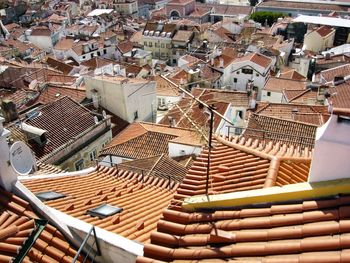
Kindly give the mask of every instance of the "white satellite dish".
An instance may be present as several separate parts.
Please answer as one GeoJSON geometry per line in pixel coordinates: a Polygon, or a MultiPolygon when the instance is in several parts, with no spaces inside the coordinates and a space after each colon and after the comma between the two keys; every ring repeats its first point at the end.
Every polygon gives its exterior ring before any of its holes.
{"type": "Polygon", "coordinates": [[[20,141],[17,141],[11,146],[10,151],[10,161],[11,165],[16,172],[21,175],[28,175],[32,169],[34,165],[34,158],[30,149],[26,144],[20,141]]]}

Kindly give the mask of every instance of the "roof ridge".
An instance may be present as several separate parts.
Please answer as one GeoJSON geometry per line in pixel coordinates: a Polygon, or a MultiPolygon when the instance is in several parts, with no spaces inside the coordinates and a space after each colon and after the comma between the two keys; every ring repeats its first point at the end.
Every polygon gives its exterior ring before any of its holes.
{"type": "Polygon", "coordinates": [[[312,91],[311,90],[311,88],[303,90],[299,90],[302,92],[297,95],[291,98],[289,101],[290,102],[300,97],[308,92],[312,91]]]}

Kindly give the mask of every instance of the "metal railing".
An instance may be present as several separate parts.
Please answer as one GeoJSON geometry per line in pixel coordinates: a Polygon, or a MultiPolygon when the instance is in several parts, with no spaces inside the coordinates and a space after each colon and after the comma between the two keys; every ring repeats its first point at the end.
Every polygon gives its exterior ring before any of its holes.
{"type": "Polygon", "coordinates": [[[95,228],[93,225],[85,237],[75,256],[72,261],[72,263],[74,263],[78,261],[78,260],[81,261],[79,258],[79,254],[80,256],[83,252],[84,247],[86,246],[88,249],[86,253],[84,253],[84,257],[82,262],[86,262],[87,261],[92,263],[93,262],[94,262],[96,256],[100,256],[101,254],[101,252],[96,234],[95,228]],[[94,240],[92,244],[90,246],[88,243],[89,238],[90,238],[93,232],[93,236],[94,240]],[[94,250],[94,246],[96,246],[96,250],[94,250]]]}

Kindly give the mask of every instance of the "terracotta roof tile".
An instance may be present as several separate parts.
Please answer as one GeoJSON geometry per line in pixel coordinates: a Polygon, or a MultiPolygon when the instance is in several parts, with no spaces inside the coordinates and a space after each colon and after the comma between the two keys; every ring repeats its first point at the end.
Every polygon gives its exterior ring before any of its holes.
{"type": "Polygon", "coordinates": [[[150,176],[144,176],[128,171],[114,168],[100,167],[97,171],[83,176],[69,176],[56,178],[42,179],[35,179],[23,182],[31,191],[35,193],[47,190],[53,190],[67,195],[63,198],[45,202],[49,206],[82,220],[111,232],[119,234],[127,238],[141,242],[148,242],[150,237],[150,233],[156,229],[157,222],[161,216],[162,210],[167,206],[177,187],[176,183],[162,178],[150,176]],[[87,210],[106,203],[113,206],[117,206],[123,209],[121,212],[114,216],[110,216],[105,218],[100,218],[87,214],[87,210]],[[66,205],[71,205],[68,210],[66,205]],[[91,202],[87,202],[88,198],[91,202]]]}
{"type": "Polygon", "coordinates": [[[196,145],[196,146],[201,145],[197,134],[192,130],[178,128],[174,128],[162,125],[143,123],[132,123],[117,136],[101,151],[101,155],[109,155],[122,156],[126,158],[136,159],[149,157],[164,154],[168,154],[168,142],[176,142],[181,144],[196,145]]]}
{"type": "Polygon", "coordinates": [[[170,179],[176,182],[181,182],[185,175],[186,175],[187,169],[182,165],[176,161],[172,159],[165,154],[160,154],[162,155],[157,156],[140,159],[124,162],[123,162],[117,166],[122,169],[127,170],[141,174],[142,173],[145,175],[150,175],[154,177],[158,177],[166,179],[170,179]]]}
{"type": "Polygon", "coordinates": [[[306,77],[305,77],[298,72],[294,69],[293,69],[286,71],[282,72],[279,76],[281,78],[296,80],[305,81],[307,80],[306,77]]]}
{"type": "Polygon", "coordinates": [[[319,73],[319,76],[322,76],[322,80],[320,81],[326,81],[324,82],[328,83],[333,81],[335,77],[343,77],[350,76],[350,64],[345,64],[347,65],[343,65],[329,69],[324,70],[319,73]]]}
{"type": "Polygon", "coordinates": [[[335,262],[348,261],[350,254],[346,241],[348,237],[346,226],[350,216],[341,212],[349,208],[349,196],[335,196],[323,200],[291,201],[287,203],[276,204],[270,203],[262,204],[258,207],[249,206],[244,208],[234,208],[223,211],[198,212],[188,213],[184,211],[165,210],[163,214],[164,218],[158,222],[158,231],[153,233],[151,237],[151,244],[146,244],[144,250],[145,258],[140,256],[136,262],[141,263],[149,262],[149,258],[169,262],[232,262],[303,262],[307,263],[318,262],[335,262]]]}
{"type": "Polygon", "coordinates": [[[313,105],[314,104],[317,104],[317,97],[318,91],[311,89],[308,89],[304,90],[284,90],[283,93],[284,97],[288,103],[306,104],[310,104],[311,101],[313,105]]]}
{"type": "Polygon", "coordinates": [[[193,34],[193,32],[192,31],[182,30],[178,30],[175,34],[172,39],[173,41],[186,42],[190,41],[193,34]]]}
{"type": "Polygon", "coordinates": [[[266,68],[270,66],[272,62],[272,59],[261,54],[257,53],[251,53],[239,58],[237,58],[236,57],[235,62],[250,61],[264,68],[266,68]]]}
{"type": "Polygon", "coordinates": [[[316,31],[321,37],[325,37],[327,36],[335,30],[331,27],[327,26],[323,26],[319,27],[316,31]]]}
{"type": "Polygon", "coordinates": [[[331,100],[334,107],[345,108],[350,108],[350,81],[347,81],[343,83],[336,86],[333,86],[329,88],[329,93],[332,94],[336,94],[331,97],[331,100]]]}
{"type": "Polygon", "coordinates": [[[271,103],[267,103],[260,107],[258,105],[258,109],[254,112],[260,115],[263,115],[272,117],[276,117],[281,119],[292,120],[298,121],[311,124],[321,125],[327,121],[329,117],[328,110],[327,106],[316,105],[294,104],[271,103]],[[302,115],[308,115],[308,118],[306,119],[301,118],[302,115]]]}
{"type": "Polygon", "coordinates": [[[279,142],[283,144],[305,147],[309,147],[311,150],[314,146],[317,126],[312,124],[299,123],[299,122],[256,114],[251,114],[249,120],[247,128],[244,133],[245,138],[250,138],[268,141],[279,142]]]}
{"type": "MultiPolygon", "coordinates": [[[[0,212],[0,237],[1,241],[0,250],[0,259],[5,262],[12,261],[17,255],[27,240],[37,228],[35,224],[34,220],[39,218],[33,211],[29,203],[28,202],[13,194],[2,189],[0,189],[0,203],[1,207],[0,212]]],[[[25,257],[23,262],[35,262],[39,263],[44,262],[71,262],[77,252],[65,239],[61,233],[54,227],[48,223],[35,241],[33,245],[25,257]]],[[[82,263],[81,257],[77,260],[82,263]]]]}
{"type": "Polygon", "coordinates": [[[50,153],[54,150],[76,137],[89,128],[95,126],[94,116],[92,113],[69,97],[63,97],[44,106],[37,110],[42,114],[32,119],[26,121],[26,123],[33,126],[48,131],[47,136],[48,142],[42,147],[39,146],[33,143],[33,149],[37,157],[41,158],[50,153]]]}
{"type": "MultiPolygon", "coordinates": [[[[169,117],[175,119],[176,127],[190,128],[200,130],[205,133],[205,131],[208,127],[207,124],[208,118],[208,114],[198,107],[198,103],[192,99],[188,97],[184,97],[172,108],[169,111],[162,119],[159,123],[165,125],[169,123],[169,117]]],[[[224,114],[229,106],[228,98],[225,95],[218,93],[214,90],[198,89],[194,89],[193,92],[199,92],[199,94],[194,96],[209,104],[215,104],[216,110],[222,114],[224,114]]],[[[237,98],[237,101],[242,99],[246,94],[237,93],[235,97],[235,93],[229,98],[237,98]]],[[[214,131],[217,128],[221,120],[220,118],[214,118],[214,131]]]]}
{"type": "Polygon", "coordinates": [[[289,79],[278,77],[270,77],[267,81],[264,87],[264,89],[270,91],[281,92],[286,89],[293,90],[305,90],[306,88],[307,82],[305,81],[301,81],[297,80],[289,79]]]}

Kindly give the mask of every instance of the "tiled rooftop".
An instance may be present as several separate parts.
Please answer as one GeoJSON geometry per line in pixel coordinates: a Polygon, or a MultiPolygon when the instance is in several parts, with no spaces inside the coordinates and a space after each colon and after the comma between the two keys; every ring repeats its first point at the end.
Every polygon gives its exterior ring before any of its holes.
{"type": "Polygon", "coordinates": [[[166,179],[170,179],[176,182],[181,182],[186,174],[187,168],[178,162],[172,159],[165,154],[160,154],[162,155],[151,157],[146,158],[123,162],[118,164],[118,168],[146,175],[150,175],[154,177],[158,177],[166,179]]]}
{"type": "Polygon", "coordinates": [[[264,68],[266,68],[270,66],[272,62],[271,58],[270,58],[258,53],[251,53],[242,57],[235,59],[235,63],[236,62],[250,61],[264,68]]]}
{"type": "Polygon", "coordinates": [[[145,257],[139,257],[137,263],[151,262],[148,258],[169,262],[264,262],[268,263],[279,262],[294,262],[303,263],[326,262],[348,262],[350,258],[349,246],[346,241],[349,237],[348,230],[350,196],[336,196],[320,200],[297,200],[286,203],[276,204],[272,203],[262,204],[258,207],[234,208],[222,211],[199,212],[187,213],[183,211],[165,210],[163,214],[163,219],[159,221],[157,231],[151,235],[151,244],[146,244],[144,250],[145,257]]]}
{"type": "Polygon", "coordinates": [[[290,79],[279,77],[270,77],[267,81],[264,87],[265,90],[277,92],[281,92],[286,89],[299,90],[303,90],[306,88],[307,82],[298,80],[290,79]]]}
{"type": "Polygon", "coordinates": [[[128,171],[114,168],[100,167],[96,171],[86,175],[74,176],[68,176],[44,179],[37,179],[27,180],[23,182],[33,193],[36,193],[49,190],[64,194],[63,198],[45,202],[45,204],[79,219],[104,229],[121,235],[127,238],[141,242],[149,242],[150,233],[156,229],[157,222],[161,216],[162,211],[168,204],[173,196],[178,184],[171,180],[150,176],[138,174],[128,171]],[[104,218],[95,217],[87,213],[87,210],[95,208],[103,204],[107,204],[124,209],[120,213],[104,218]]]}
{"type": "Polygon", "coordinates": [[[182,144],[193,145],[202,145],[198,136],[195,131],[179,128],[174,128],[162,125],[143,123],[132,123],[117,136],[101,151],[100,155],[109,155],[122,156],[126,158],[137,159],[155,156],[162,154],[168,154],[168,143],[171,141],[182,144]]]}
{"type": "MultiPolygon", "coordinates": [[[[0,229],[1,235],[0,258],[2,262],[11,262],[17,255],[27,239],[31,236],[36,227],[34,220],[39,218],[33,211],[29,203],[17,196],[0,188],[0,229]]],[[[55,262],[66,263],[71,262],[77,252],[65,239],[61,233],[56,228],[49,224],[47,224],[25,257],[23,262],[35,262],[40,263],[55,262]]]]}
{"type": "MultiPolygon", "coordinates": [[[[178,103],[178,104],[172,107],[159,123],[164,124],[169,124],[169,117],[174,118],[176,122],[176,126],[179,127],[190,128],[194,129],[198,128],[205,132],[207,128],[208,114],[202,109],[198,108],[198,103],[194,100],[188,97],[183,97],[178,103]]],[[[246,92],[228,91],[209,89],[194,88],[192,91],[193,95],[198,98],[202,101],[210,105],[214,104],[217,111],[224,115],[230,103],[234,106],[240,107],[244,107],[248,106],[248,96],[246,92]]],[[[214,131],[220,123],[221,119],[218,117],[214,117],[214,131]]]]}
{"type": "MultiPolygon", "coordinates": [[[[271,143],[265,143],[259,140],[236,137],[226,139],[218,136],[211,152],[210,160],[209,183],[208,194],[217,194],[249,190],[259,189],[276,185],[276,182],[287,184],[294,182],[305,182],[307,179],[310,165],[311,151],[306,148],[289,146],[279,143],[275,144],[271,143]],[[279,170],[279,163],[276,168],[272,161],[274,156],[285,157],[284,161],[292,167],[299,167],[301,173],[293,175],[279,170]],[[277,178],[282,174],[282,179],[277,178]],[[272,170],[278,171],[272,174],[272,170]],[[289,179],[284,175],[288,174],[289,179]]],[[[193,163],[183,181],[178,188],[171,205],[178,207],[184,197],[205,194],[206,182],[206,177],[208,162],[207,158],[208,150],[203,150],[193,163]]]]}
{"type": "Polygon", "coordinates": [[[34,143],[32,145],[36,155],[39,159],[50,153],[54,150],[61,146],[95,125],[94,116],[92,113],[69,97],[63,97],[44,106],[38,110],[41,114],[34,118],[26,121],[26,123],[33,126],[48,131],[47,137],[48,141],[43,147],[41,147],[34,143]]]}
{"type": "Polygon", "coordinates": [[[350,64],[346,64],[344,65],[343,65],[329,69],[324,70],[320,72],[316,78],[319,76],[322,76],[322,82],[323,80],[327,83],[328,83],[333,81],[335,77],[343,77],[350,76],[350,64]]]}
{"type": "Polygon", "coordinates": [[[311,124],[321,125],[327,121],[329,117],[327,106],[314,105],[296,104],[269,103],[263,103],[261,107],[259,106],[255,113],[267,116],[281,118],[279,119],[293,120],[311,124]],[[303,118],[301,117],[307,115],[307,118],[303,118]]]}
{"type": "Polygon", "coordinates": [[[247,128],[249,128],[244,131],[244,135],[246,138],[250,138],[268,141],[279,142],[283,144],[305,147],[314,148],[317,125],[301,123],[300,122],[283,119],[255,114],[251,114],[249,120],[247,128]]]}
{"type": "Polygon", "coordinates": [[[329,88],[329,92],[330,94],[334,94],[331,98],[332,102],[334,107],[341,108],[350,108],[350,81],[347,81],[343,83],[336,86],[333,86],[329,88]]]}

